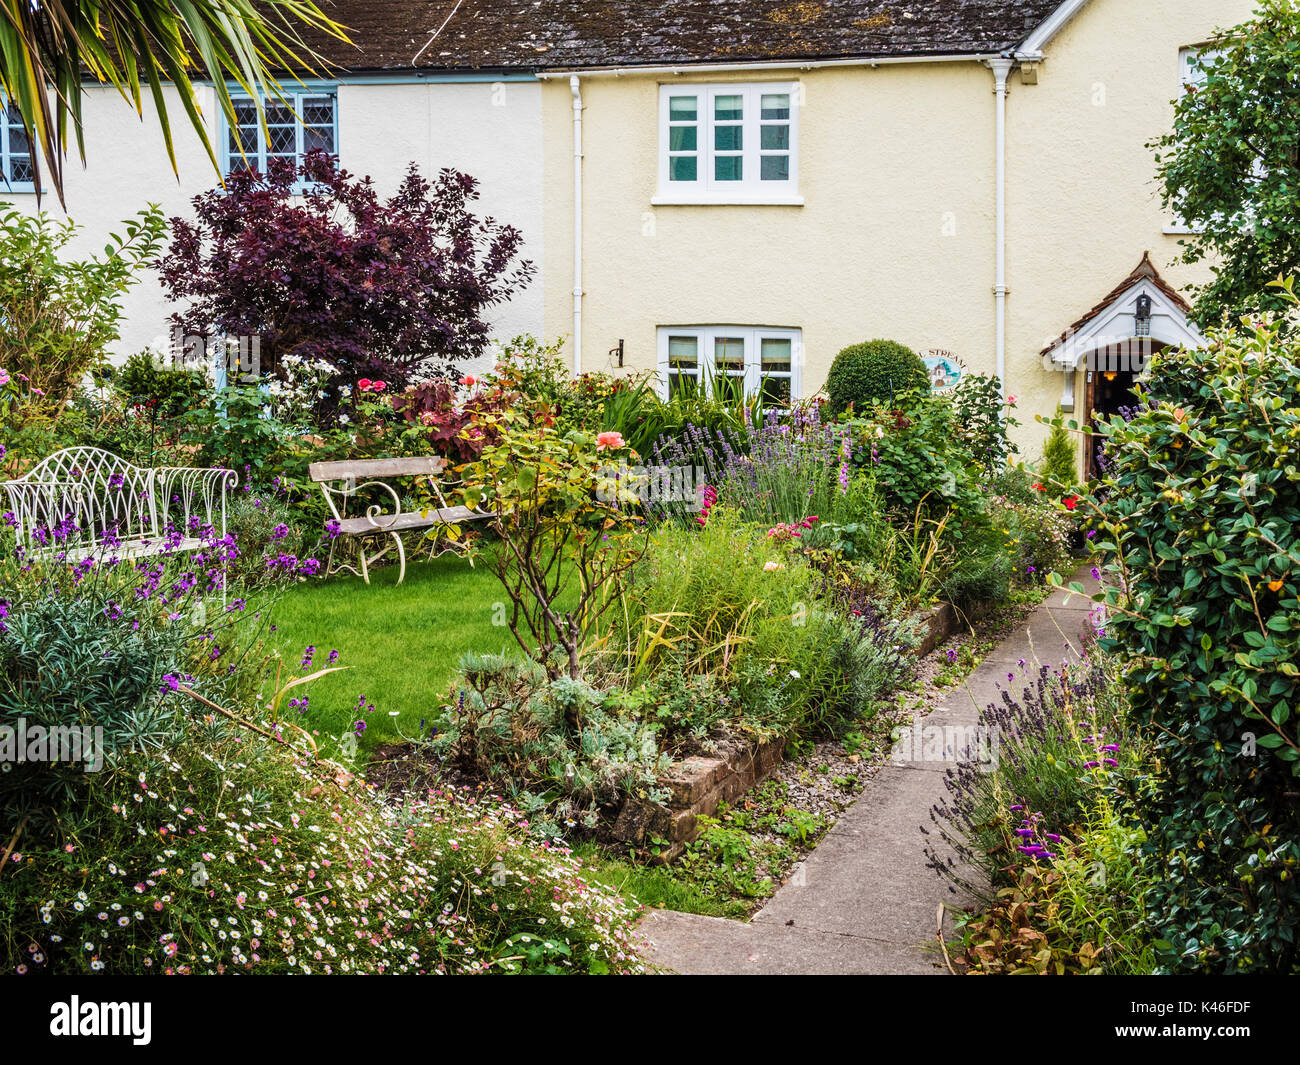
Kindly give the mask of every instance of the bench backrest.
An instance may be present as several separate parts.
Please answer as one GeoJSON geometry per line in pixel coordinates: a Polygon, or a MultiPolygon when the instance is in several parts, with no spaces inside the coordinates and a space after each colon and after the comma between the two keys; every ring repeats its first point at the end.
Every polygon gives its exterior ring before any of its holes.
{"type": "Polygon", "coordinates": [[[101,541],[110,530],[119,540],[159,536],[159,503],[155,496],[154,471],[138,467],[110,452],[94,447],[75,447],[53,453],[8,486],[11,500],[20,508],[19,523],[31,536],[33,529],[54,528],[69,517],[76,523],[80,540],[101,541]]]}
{"type": "Polygon", "coordinates": [[[417,457],[335,461],[312,463],[309,467],[309,475],[314,483],[345,480],[381,480],[387,478],[415,476],[441,476],[449,465],[445,459],[432,456],[417,457]]]}

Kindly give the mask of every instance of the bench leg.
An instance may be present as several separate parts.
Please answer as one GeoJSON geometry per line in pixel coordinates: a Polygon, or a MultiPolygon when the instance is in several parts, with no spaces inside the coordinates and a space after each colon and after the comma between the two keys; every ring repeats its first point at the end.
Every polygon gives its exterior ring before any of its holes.
{"type": "Polygon", "coordinates": [[[399,534],[393,534],[393,538],[395,542],[400,562],[398,585],[403,584],[405,574],[406,562],[403,542],[399,534]]]}

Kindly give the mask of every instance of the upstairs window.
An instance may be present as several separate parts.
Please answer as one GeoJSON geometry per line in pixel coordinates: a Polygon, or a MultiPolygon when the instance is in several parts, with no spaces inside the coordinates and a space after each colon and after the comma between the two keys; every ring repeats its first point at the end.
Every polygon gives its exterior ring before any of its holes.
{"type": "Polygon", "coordinates": [[[24,128],[17,106],[8,101],[4,107],[3,121],[0,125],[0,192],[35,192],[34,175],[29,152],[30,140],[24,128]]]}
{"type": "Polygon", "coordinates": [[[263,135],[254,101],[247,97],[231,96],[237,124],[225,130],[223,172],[228,173],[250,166],[266,174],[270,160],[283,159],[299,165],[308,152],[319,149],[337,157],[338,151],[337,120],[337,95],[332,91],[304,91],[287,95],[285,100],[271,98],[263,101],[267,130],[263,135]]]}
{"type": "Polygon", "coordinates": [[[660,327],[659,332],[659,374],[661,394],[667,398],[694,389],[710,390],[715,382],[732,381],[740,385],[747,396],[762,394],[769,403],[786,404],[800,397],[801,331],[796,329],[726,326],[693,326],[689,327],[660,327]]]}
{"type": "Polygon", "coordinates": [[[655,203],[707,203],[798,204],[797,151],[799,86],[794,83],[666,85],[660,89],[660,181],[655,203]]]}

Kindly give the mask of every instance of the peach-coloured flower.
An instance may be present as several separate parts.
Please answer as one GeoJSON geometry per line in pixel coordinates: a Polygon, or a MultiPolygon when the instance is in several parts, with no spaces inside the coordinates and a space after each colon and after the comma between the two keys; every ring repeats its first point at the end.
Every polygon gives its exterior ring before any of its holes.
{"type": "Polygon", "coordinates": [[[783,570],[786,568],[784,564],[776,561],[770,561],[765,564],[764,568],[765,572],[773,572],[783,570]]]}
{"type": "Polygon", "coordinates": [[[433,411],[425,411],[420,416],[420,420],[423,425],[427,427],[431,426],[435,423],[436,417],[433,411]]]}
{"type": "Polygon", "coordinates": [[[602,432],[597,437],[597,450],[614,449],[620,449],[627,446],[620,432],[602,432]]]}

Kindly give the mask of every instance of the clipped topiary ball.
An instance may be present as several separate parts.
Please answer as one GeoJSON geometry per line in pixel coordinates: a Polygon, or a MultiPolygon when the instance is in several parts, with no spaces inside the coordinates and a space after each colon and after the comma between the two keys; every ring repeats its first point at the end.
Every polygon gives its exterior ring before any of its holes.
{"type": "Polygon", "coordinates": [[[842,413],[852,404],[856,410],[861,410],[876,402],[886,402],[906,391],[916,389],[929,389],[929,378],[924,362],[914,351],[894,341],[878,339],[844,348],[836,357],[828,374],[827,387],[830,410],[835,415],[842,413]]]}

